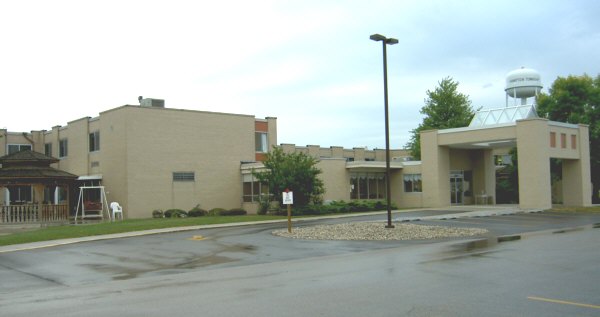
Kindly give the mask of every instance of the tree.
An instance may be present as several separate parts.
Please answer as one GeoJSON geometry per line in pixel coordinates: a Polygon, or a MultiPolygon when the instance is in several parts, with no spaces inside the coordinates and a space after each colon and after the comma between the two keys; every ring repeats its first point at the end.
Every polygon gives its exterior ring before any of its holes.
{"type": "Polygon", "coordinates": [[[592,197],[594,203],[600,203],[598,195],[600,188],[600,74],[595,79],[585,74],[582,76],[569,76],[565,78],[559,77],[555,80],[549,90],[549,94],[541,93],[537,99],[537,111],[540,116],[550,120],[577,124],[580,123],[589,125],[591,177],[594,188],[592,197]]]}
{"type": "Polygon", "coordinates": [[[514,204],[519,202],[519,194],[518,171],[518,158],[517,147],[511,149],[509,153],[511,157],[511,163],[506,165],[496,173],[496,203],[501,204],[514,204]]]}
{"type": "Polygon", "coordinates": [[[420,146],[420,132],[425,130],[434,129],[441,129],[463,127],[469,124],[475,112],[471,106],[471,102],[468,96],[458,92],[457,88],[459,84],[450,77],[446,77],[440,81],[434,91],[428,90],[426,93],[425,106],[419,111],[426,116],[421,124],[415,129],[411,131],[412,135],[407,147],[411,150],[411,155],[416,159],[420,159],[421,155],[420,146]]]}
{"type": "Polygon", "coordinates": [[[294,199],[294,205],[301,206],[305,206],[312,202],[318,201],[324,192],[324,186],[322,181],[317,177],[322,171],[316,167],[317,159],[303,153],[295,153],[285,154],[281,148],[273,147],[272,151],[268,153],[264,164],[266,171],[253,173],[260,182],[268,183],[270,193],[274,194],[277,200],[282,203],[281,193],[287,189],[293,191],[294,199]]]}

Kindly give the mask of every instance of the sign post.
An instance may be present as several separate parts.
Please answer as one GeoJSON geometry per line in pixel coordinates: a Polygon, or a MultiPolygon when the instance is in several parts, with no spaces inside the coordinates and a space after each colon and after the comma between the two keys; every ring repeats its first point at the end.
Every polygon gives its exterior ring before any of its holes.
{"type": "Polygon", "coordinates": [[[288,228],[288,233],[292,233],[291,216],[291,206],[293,203],[293,192],[288,189],[286,189],[282,194],[282,198],[283,204],[287,205],[287,210],[288,222],[287,220],[288,228]]]}

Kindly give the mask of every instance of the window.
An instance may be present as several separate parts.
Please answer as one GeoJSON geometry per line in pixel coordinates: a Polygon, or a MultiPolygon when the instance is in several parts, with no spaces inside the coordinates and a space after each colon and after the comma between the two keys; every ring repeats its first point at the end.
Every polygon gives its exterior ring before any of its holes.
{"type": "Polygon", "coordinates": [[[7,152],[9,155],[12,154],[22,151],[27,150],[32,150],[32,146],[28,144],[8,144],[7,148],[7,152]]]}
{"type": "Polygon", "coordinates": [[[173,181],[176,182],[187,182],[185,181],[191,182],[195,181],[195,172],[173,172],[173,181]]]}
{"type": "Polygon", "coordinates": [[[9,189],[10,202],[13,204],[24,204],[30,202],[32,202],[32,187],[30,186],[16,186],[12,187],[12,185],[9,189]]]}
{"type": "Polygon", "coordinates": [[[262,197],[269,197],[269,189],[267,184],[259,182],[252,174],[243,174],[243,202],[260,202],[262,197]]]}
{"type": "Polygon", "coordinates": [[[101,150],[100,149],[100,138],[99,131],[95,131],[95,132],[89,134],[89,152],[93,152],[101,150]]]}
{"type": "Polygon", "coordinates": [[[255,148],[256,152],[266,153],[268,150],[267,133],[261,132],[255,132],[255,148]]]}
{"type": "Polygon", "coordinates": [[[404,192],[422,192],[422,185],[421,174],[405,174],[403,178],[404,184],[404,192]]]}
{"type": "Polygon", "coordinates": [[[561,148],[566,148],[566,135],[565,133],[561,133],[561,148]]]}
{"type": "Polygon", "coordinates": [[[52,143],[45,143],[44,148],[44,153],[46,156],[50,156],[51,158],[52,154],[52,143]]]}
{"type": "Polygon", "coordinates": [[[351,199],[386,199],[386,182],[385,173],[350,173],[351,199]]]}
{"type": "Polygon", "coordinates": [[[60,158],[65,157],[68,155],[68,140],[66,139],[61,139],[59,142],[59,156],[60,158]]]}
{"type": "Polygon", "coordinates": [[[577,149],[577,136],[573,134],[571,136],[571,149],[577,149]]]}
{"type": "Polygon", "coordinates": [[[498,166],[512,165],[512,156],[509,154],[504,154],[502,155],[495,155],[494,157],[495,161],[495,165],[498,166]]]}
{"type": "Polygon", "coordinates": [[[554,132],[550,132],[550,147],[555,148],[556,146],[556,133],[554,132]]]}

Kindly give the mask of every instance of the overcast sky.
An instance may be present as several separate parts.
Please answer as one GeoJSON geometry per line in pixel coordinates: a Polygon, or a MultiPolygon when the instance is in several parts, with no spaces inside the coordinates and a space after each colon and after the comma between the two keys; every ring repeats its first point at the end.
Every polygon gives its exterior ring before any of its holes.
{"type": "Polygon", "coordinates": [[[433,90],[441,79],[448,76],[459,82],[459,91],[469,96],[474,107],[494,108],[505,106],[504,87],[506,73],[522,66],[539,70],[545,91],[558,76],[589,74],[596,77],[600,72],[600,0],[541,1],[365,1],[300,0],[296,1],[177,1],[115,1],[15,0],[0,2],[0,94],[1,98],[0,127],[16,132],[46,129],[126,104],[138,105],[138,96],[166,99],[166,107],[255,115],[260,118],[271,116],[278,118],[278,142],[303,145],[385,148],[384,133],[382,45],[368,39],[373,32],[396,38],[400,43],[388,47],[388,64],[391,148],[402,148],[409,139],[409,134],[422,120],[421,109],[428,90],[433,90]]]}

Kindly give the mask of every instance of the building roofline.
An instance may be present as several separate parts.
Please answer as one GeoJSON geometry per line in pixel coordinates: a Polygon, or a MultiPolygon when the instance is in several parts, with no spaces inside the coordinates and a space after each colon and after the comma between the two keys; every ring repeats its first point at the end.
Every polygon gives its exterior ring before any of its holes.
{"type": "MultiPolygon", "coordinates": [[[[100,112],[100,115],[110,112],[115,111],[121,110],[126,108],[129,109],[143,109],[142,111],[177,111],[181,112],[200,113],[208,114],[223,115],[232,116],[245,117],[256,118],[256,115],[241,114],[231,113],[219,112],[215,112],[198,110],[171,108],[146,107],[142,107],[138,105],[125,105],[110,109],[100,112]]],[[[139,111],[141,110],[137,110],[135,111],[139,111]]]]}

